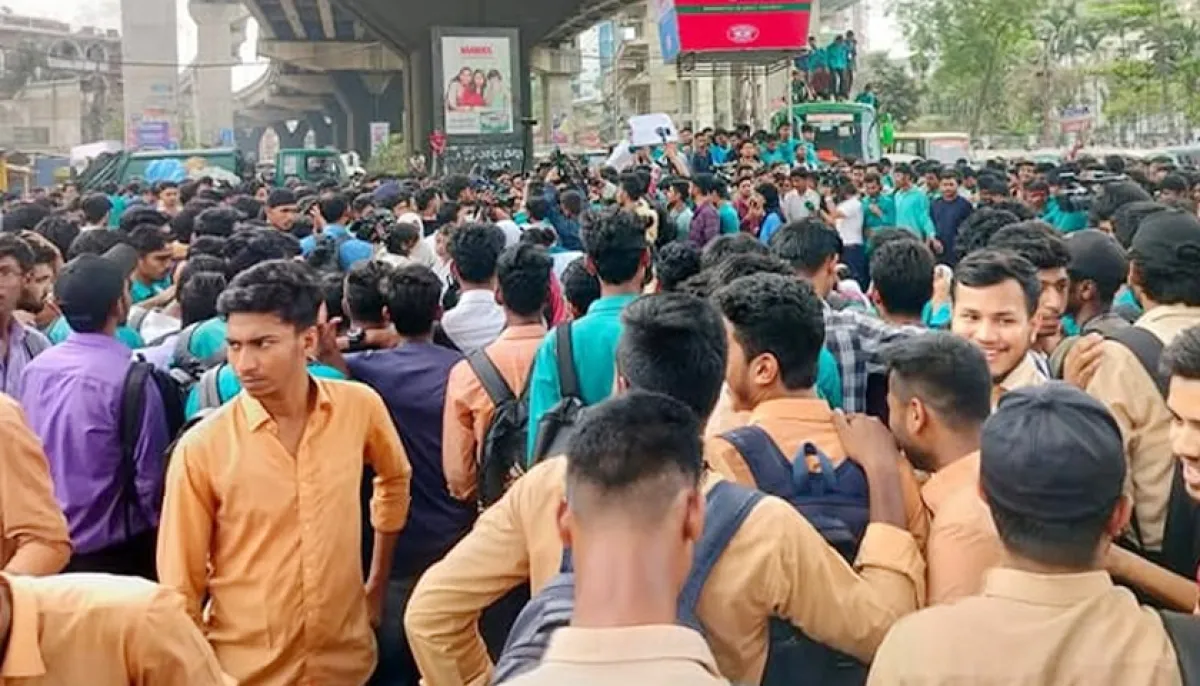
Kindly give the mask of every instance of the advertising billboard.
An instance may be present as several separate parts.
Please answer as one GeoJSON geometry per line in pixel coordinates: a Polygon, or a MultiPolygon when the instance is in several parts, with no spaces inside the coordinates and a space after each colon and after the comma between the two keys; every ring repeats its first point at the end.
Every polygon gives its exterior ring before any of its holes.
{"type": "Polygon", "coordinates": [[[441,36],[442,67],[441,94],[447,135],[462,135],[510,134],[514,132],[513,83],[512,54],[516,47],[508,36],[441,36]]]}
{"type": "Polygon", "coordinates": [[[665,61],[674,61],[681,53],[699,53],[761,50],[766,51],[797,51],[806,44],[809,26],[810,3],[790,0],[775,1],[761,0],[656,0],[659,23],[661,48],[665,61]]]}

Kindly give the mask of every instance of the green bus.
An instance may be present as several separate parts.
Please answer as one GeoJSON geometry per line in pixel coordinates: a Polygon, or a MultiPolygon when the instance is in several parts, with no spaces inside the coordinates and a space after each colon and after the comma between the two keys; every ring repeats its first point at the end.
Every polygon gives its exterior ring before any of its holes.
{"type": "Polygon", "coordinates": [[[779,125],[794,122],[794,135],[799,135],[800,126],[809,125],[815,129],[814,145],[821,160],[827,163],[837,159],[852,157],[860,161],[878,161],[882,156],[882,149],[879,122],[874,107],[868,104],[847,102],[818,101],[793,105],[790,118],[786,108],[776,112],[772,119],[772,130],[777,130],[779,125]]]}

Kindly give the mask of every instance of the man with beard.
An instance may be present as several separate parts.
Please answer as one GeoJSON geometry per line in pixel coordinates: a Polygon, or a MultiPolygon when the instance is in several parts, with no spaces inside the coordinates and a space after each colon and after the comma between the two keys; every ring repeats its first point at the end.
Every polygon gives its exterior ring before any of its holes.
{"type": "Polygon", "coordinates": [[[952,332],[970,341],[982,350],[993,381],[992,401],[993,407],[1003,394],[1022,387],[1044,383],[1048,379],[1033,360],[1030,350],[1035,337],[1040,288],[1037,269],[1027,260],[1009,251],[988,249],[972,253],[958,265],[951,291],[953,305],[951,327],[952,332]]]}
{"type": "Polygon", "coordinates": [[[23,389],[23,374],[25,369],[36,356],[50,347],[49,341],[37,330],[23,325],[14,315],[23,302],[26,288],[30,281],[35,262],[34,253],[26,241],[12,234],[0,234],[0,391],[14,397],[19,397],[23,389]]]}
{"type": "Polygon", "coordinates": [[[28,277],[19,303],[17,316],[23,318],[23,323],[41,330],[47,328],[61,314],[51,296],[55,281],[63,263],[63,259],[58,249],[48,240],[33,232],[23,232],[21,238],[29,245],[34,257],[33,266],[28,277]]]}
{"type": "Polygon", "coordinates": [[[986,506],[979,496],[979,451],[983,423],[990,414],[991,376],[982,352],[966,340],[948,333],[931,333],[889,345],[882,354],[889,367],[888,397],[889,425],[899,445],[915,467],[932,474],[921,488],[921,497],[931,519],[926,551],[927,567],[927,600],[929,605],[947,603],[979,592],[986,570],[999,563],[1002,548],[986,506]]]}

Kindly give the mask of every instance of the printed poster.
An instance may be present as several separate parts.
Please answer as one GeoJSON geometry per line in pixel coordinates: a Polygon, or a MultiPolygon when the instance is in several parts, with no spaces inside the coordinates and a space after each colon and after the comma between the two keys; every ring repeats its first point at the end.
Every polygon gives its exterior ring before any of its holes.
{"type": "Polygon", "coordinates": [[[443,36],[441,38],[443,79],[442,92],[446,135],[472,135],[512,134],[515,128],[513,99],[512,42],[509,37],[493,36],[443,36]]]}

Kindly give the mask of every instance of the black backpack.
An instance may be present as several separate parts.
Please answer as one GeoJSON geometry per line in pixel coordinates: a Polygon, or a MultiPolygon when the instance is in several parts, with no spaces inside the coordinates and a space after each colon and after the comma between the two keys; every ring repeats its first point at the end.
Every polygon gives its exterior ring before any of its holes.
{"type": "Polygon", "coordinates": [[[514,481],[523,474],[524,458],[526,450],[529,415],[527,398],[528,382],[520,397],[516,396],[484,350],[480,349],[467,356],[467,362],[482,384],[494,406],[495,410],[480,447],[477,474],[477,498],[482,509],[497,501],[514,481]]]}
{"type": "MultiPolygon", "coordinates": [[[[760,426],[748,425],[720,435],[738,450],[751,472],[759,490],[787,501],[810,522],[832,547],[848,561],[853,562],[869,522],[869,497],[866,477],[861,467],[847,459],[835,468],[830,459],[811,443],[804,443],[794,462],[788,460],[771,437],[760,426]],[[811,473],[808,468],[809,457],[815,458],[821,466],[820,473],[811,473]]],[[[868,667],[852,657],[812,640],[783,618],[773,618],[770,623],[768,656],[762,681],[763,686],[860,686],[866,682],[868,667]]]]}
{"type": "Polygon", "coordinates": [[[539,419],[533,455],[533,465],[547,458],[565,454],[567,445],[576,425],[580,421],[585,408],[573,359],[573,348],[571,332],[572,326],[570,322],[559,326],[555,331],[556,343],[556,360],[559,379],[561,400],[539,419]]]}
{"type": "MultiPolygon", "coordinates": [[[[173,439],[185,428],[185,392],[172,376],[143,360],[135,360],[131,365],[123,381],[119,420],[119,433],[121,448],[121,458],[118,475],[122,485],[124,524],[127,536],[132,533],[132,524],[136,510],[147,521],[151,521],[155,513],[145,512],[137,493],[137,475],[136,450],[141,435],[142,421],[146,403],[147,384],[152,382],[157,389],[162,401],[168,436],[173,439]]],[[[164,457],[164,470],[170,456],[169,448],[164,457]]]]}
{"type": "Polygon", "coordinates": [[[223,347],[210,356],[202,359],[193,354],[190,349],[195,332],[201,323],[197,322],[186,327],[178,334],[172,351],[171,375],[184,390],[185,394],[193,386],[198,383],[205,373],[211,369],[218,367],[226,361],[226,351],[223,347]]]}
{"type": "MultiPolygon", "coordinates": [[[[1174,465],[1161,555],[1147,554],[1142,543],[1142,535],[1136,515],[1131,518],[1131,525],[1138,548],[1136,552],[1184,577],[1193,578],[1200,563],[1200,508],[1188,495],[1184,483],[1181,465],[1177,459],[1174,465]]],[[[1146,329],[1135,326],[1130,326],[1109,334],[1106,338],[1121,344],[1130,350],[1154,382],[1165,402],[1168,395],[1170,379],[1161,367],[1161,359],[1164,347],[1163,342],[1155,335],[1146,329]]]]}

